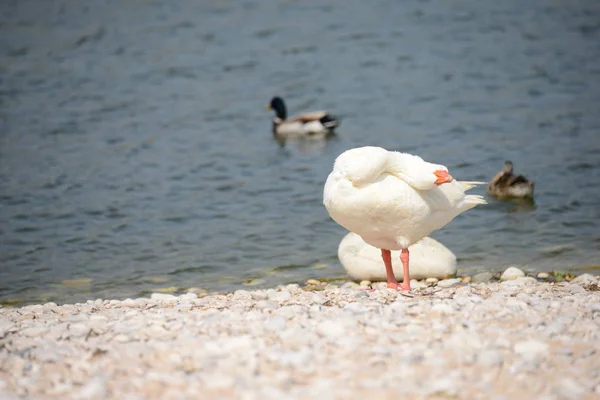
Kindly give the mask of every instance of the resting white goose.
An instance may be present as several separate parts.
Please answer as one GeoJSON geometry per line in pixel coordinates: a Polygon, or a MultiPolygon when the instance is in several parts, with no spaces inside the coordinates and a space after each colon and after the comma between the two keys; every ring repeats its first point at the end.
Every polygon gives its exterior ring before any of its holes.
{"type": "Polygon", "coordinates": [[[287,118],[287,110],[283,99],[279,97],[273,97],[265,109],[275,111],[275,116],[272,127],[274,135],[280,138],[305,137],[315,137],[322,138],[331,133],[340,125],[340,121],[334,116],[325,111],[316,111],[303,113],[287,118]]]}
{"type": "Polygon", "coordinates": [[[395,289],[410,290],[409,260],[408,247],[434,231],[444,226],[461,213],[480,204],[487,204],[481,195],[466,195],[465,191],[482,182],[461,182],[454,180],[445,166],[428,163],[418,156],[386,150],[379,147],[362,147],[349,150],[341,154],[335,161],[333,170],[328,176],[324,190],[324,204],[333,220],[345,228],[361,236],[365,242],[380,249],[386,270],[387,286],[395,289]],[[401,250],[400,258],[403,266],[403,284],[399,285],[395,278],[391,262],[391,250],[401,250]]]}

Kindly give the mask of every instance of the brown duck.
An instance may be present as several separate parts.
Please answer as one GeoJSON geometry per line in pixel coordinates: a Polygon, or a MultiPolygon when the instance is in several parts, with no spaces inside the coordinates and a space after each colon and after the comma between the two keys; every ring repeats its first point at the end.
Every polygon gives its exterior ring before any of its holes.
{"type": "Polygon", "coordinates": [[[534,190],[534,182],[522,175],[515,175],[513,171],[513,163],[507,160],[502,171],[497,174],[488,185],[487,192],[490,195],[501,199],[516,198],[533,198],[534,190]]]}

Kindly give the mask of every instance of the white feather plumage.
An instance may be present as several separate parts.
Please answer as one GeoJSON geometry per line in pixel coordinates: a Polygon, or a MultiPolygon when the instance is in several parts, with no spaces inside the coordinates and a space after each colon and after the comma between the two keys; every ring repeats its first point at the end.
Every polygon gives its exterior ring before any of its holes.
{"type": "Polygon", "coordinates": [[[429,163],[417,156],[387,150],[377,147],[362,147],[349,150],[343,153],[336,159],[333,170],[328,177],[324,190],[324,204],[330,215],[338,224],[359,235],[369,244],[382,249],[395,250],[407,248],[432,232],[444,226],[461,213],[478,205],[487,203],[482,196],[465,194],[464,192],[480,182],[462,182],[454,180],[440,185],[434,184],[437,178],[433,171],[440,170],[447,171],[446,166],[429,163]]]}

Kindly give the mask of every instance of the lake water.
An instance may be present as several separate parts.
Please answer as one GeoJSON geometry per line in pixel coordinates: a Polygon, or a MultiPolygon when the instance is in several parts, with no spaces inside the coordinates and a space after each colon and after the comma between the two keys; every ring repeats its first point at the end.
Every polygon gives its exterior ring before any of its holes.
{"type": "Polygon", "coordinates": [[[464,180],[490,180],[507,159],[536,183],[536,206],[492,201],[464,214],[433,235],[457,254],[461,271],[498,270],[514,263],[532,270],[563,270],[579,272],[600,264],[600,1],[371,1],[205,1],[131,0],[106,2],[17,0],[0,4],[0,303],[73,302],[96,298],[125,298],[167,288],[201,287],[210,290],[233,290],[247,283],[268,286],[314,278],[345,277],[335,253],[345,231],[330,219],[322,203],[322,187],[336,156],[353,146],[374,145],[413,153],[450,167],[454,176],[464,180]],[[283,96],[291,113],[327,108],[343,119],[337,136],[326,142],[290,142],[282,147],[270,135],[272,113],[263,109],[274,94],[283,96]]]}

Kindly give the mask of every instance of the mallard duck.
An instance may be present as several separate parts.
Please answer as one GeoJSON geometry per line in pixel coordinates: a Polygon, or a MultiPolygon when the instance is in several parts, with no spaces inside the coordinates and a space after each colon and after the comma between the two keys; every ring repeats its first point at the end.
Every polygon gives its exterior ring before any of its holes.
{"type": "Polygon", "coordinates": [[[488,185],[487,192],[490,195],[501,199],[516,198],[533,198],[534,188],[534,182],[521,175],[515,175],[513,172],[513,163],[507,160],[502,171],[497,174],[488,185]]]}
{"type": "MultiPolygon", "coordinates": [[[[368,244],[357,234],[350,232],[342,239],[338,247],[338,259],[350,277],[356,281],[368,280],[373,282],[378,281],[386,281],[386,272],[382,260],[380,250],[368,244]]],[[[432,277],[442,279],[455,276],[457,271],[457,262],[456,257],[445,245],[428,236],[409,247],[411,266],[411,279],[424,279],[432,277]]],[[[403,280],[403,275],[399,257],[400,253],[392,250],[392,264],[396,280],[403,280]]]]}
{"type": "Polygon", "coordinates": [[[430,163],[415,155],[391,151],[378,147],[362,147],[345,151],[335,161],[333,170],[328,176],[324,189],[324,204],[333,220],[348,230],[357,234],[368,244],[380,249],[386,270],[387,287],[410,291],[409,258],[409,247],[436,230],[446,225],[460,214],[480,204],[487,204],[481,195],[466,195],[465,191],[482,182],[462,182],[454,180],[445,166],[430,163]],[[401,287],[396,280],[391,261],[391,250],[401,250],[400,257],[403,267],[403,283],[401,287]]]}
{"type": "Polygon", "coordinates": [[[333,132],[335,128],[340,125],[340,121],[335,117],[324,111],[317,111],[300,114],[287,119],[287,110],[283,99],[279,97],[273,97],[270,102],[265,108],[267,110],[274,110],[275,116],[272,127],[274,135],[282,137],[292,137],[313,136],[318,135],[323,136],[333,132]]]}

